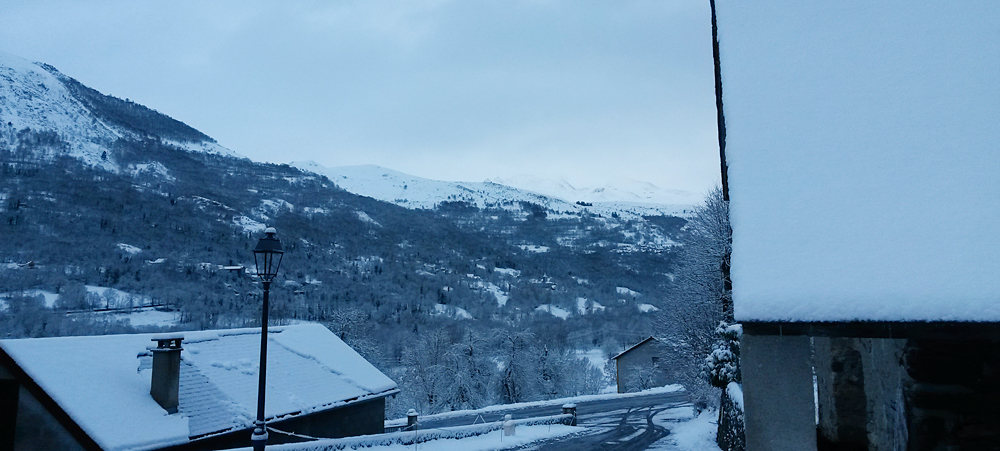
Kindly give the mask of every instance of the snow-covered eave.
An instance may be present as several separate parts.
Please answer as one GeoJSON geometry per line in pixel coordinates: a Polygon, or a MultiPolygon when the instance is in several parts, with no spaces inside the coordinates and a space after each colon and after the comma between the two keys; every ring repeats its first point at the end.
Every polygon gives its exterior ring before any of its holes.
{"type": "Polygon", "coordinates": [[[370,401],[376,399],[394,395],[401,391],[396,387],[384,391],[362,395],[344,400],[328,403],[308,409],[284,414],[277,415],[265,419],[266,422],[278,422],[298,417],[312,414],[333,409],[345,407],[370,401]]]}
{"type": "Polygon", "coordinates": [[[744,333],[751,335],[776,335],[824,337],[870,338],[906,339],[911,338],[933,338],[952,339],[959,337],[970,339],[988,339],[1000,341],[1000,322],[996,321],[815,321],[751,321],[743,320],[742,324],[744,333]]]}
{"type": "MultiPolygon", "coordinates": [[[[362,403],[389,396],[393,396],[401,392],[396,387],[377,393],[371,393],[346,400],[329,403],[307,410],[303,410],[289,413],[285,413],[265,418],[265,423],[271,424],[306,416],[330,410],[349,406],[362,403]]],[[[237,432],[253,430],[252,424],[244,427],[236,427],[220,430],[191,437],[183,443],[192,442],[213,438],[237,432]]]]}

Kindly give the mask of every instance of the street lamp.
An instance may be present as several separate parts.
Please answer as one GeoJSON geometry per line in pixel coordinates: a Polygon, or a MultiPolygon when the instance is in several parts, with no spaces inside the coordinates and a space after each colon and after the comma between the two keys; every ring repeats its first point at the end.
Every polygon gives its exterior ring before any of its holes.
{"type": "Polygon", "coordinates": [[[268,227],[265,231],[265,236],[260,238],[255,249],[253,250],[257,275],[261,279],[263,290],[263,300],[258,391],[257,416],[253,433],[251,438],[254,451],[263,451],[267,442],[268,435],[264,421],[264,413],[266,370],[267,332],[269,301],[269,291],[270,285],[276,275],[281,262],[283,251],[280,241],[276,237],[276,230],[272,227],[268,227]]]}

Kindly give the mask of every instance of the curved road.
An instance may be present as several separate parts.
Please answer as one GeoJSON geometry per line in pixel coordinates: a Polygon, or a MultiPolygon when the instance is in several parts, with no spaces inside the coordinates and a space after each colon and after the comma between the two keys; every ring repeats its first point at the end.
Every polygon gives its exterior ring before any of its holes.
{"type": "Polygon", "coordinates": [[[668,435],[667,428],[653,424],[653,416],[669,408],[660,406],[637,409],[629,409],[624,412],[609,412],[595,415],[593,419],[580,422],[580,425],[600,428],[606,431],[595,434],[585,435],[553,440],[540,444],[535,444],[522,448],[543,451],[582,450],[601,450],[634,451],[645,450],[654,443],[668,435]]]}
{"type": "MultiPolygon", "coordinates": [[[[616,450],[633,451],[644,450],[668,434],[666,429],[653,423],[653,417],[665,410],[687,404],[687,392],[676,392],[620,397],[609,399],[577,402],[578,425],[587,427],[589,433],[527,445],[520,449],[537,449],[545,451],[572,450],[616,450]]],[[[429,418],[420,420],[420,429],[448,427],[500,421],[506,413],[517,419],[562,414],[560,404],[530,407],[486,414],[462,416],[440,419],[429,418]]]]}

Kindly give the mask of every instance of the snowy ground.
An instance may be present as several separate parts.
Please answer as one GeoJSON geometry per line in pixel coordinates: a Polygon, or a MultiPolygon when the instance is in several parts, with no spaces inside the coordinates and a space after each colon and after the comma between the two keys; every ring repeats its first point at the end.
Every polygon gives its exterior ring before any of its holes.
{"type": "MultiPolygon", "coordinates": [[[[430,419],[443,419],[463,416],[501,412],[505,413],[514,412],[518,410],[532,407],[553,405],[558,406],[568,403],[579,403],[584,402],[627,398],[659,393],[672,393],[684,390],[684,386],[677,384],[655,388],[636,393],[628,393],[622,394],[614,393],[561,398],[551,400],[516,403],[486,407],[481,409],[473,410],[460,410],[431,415],[421,416],[421,421],[426,421],[430,419]]],[[[386,428],[402,426],[406,424],[408,418],[403,418],[385,421],[386,428]]]]}
{"type": "Polygon", "coordinates": [[[653,451],[721,451],[715,441],[717,426],[718,412],[714,410],[703,411],[699,416],[694,416],[693,407],[685,406],[665,411],[653,418],[654,423],[667,428],[671,432],[668,436],[652,445],[648,450],[653,451]]]}
{"type": "Polygon", "coordinates": [[[180,312],[161,311],[150,307],[145,308],[138,308],[129,313],[123,313],[103,312],[95,314],[97,315],[106,315],[118,320],[128,320],[131,326],[135,327],[152,326],[169,327],[178,325],[180,322],[180,312]]]}
{"type": "MultiPolygon", "coordinates": [[[[406,432],[280,445],[267,446],[269,450],[306,451],[333,449],[362,449],[370,451],[392,451],[415,450],[438,451],[484,451],[514,449],[528,450],[535,449],[544,443],[551,445],[572,437],[606,432],[606,428],[581,426],[572,427],[560,424],[546,425],[518,425],[514,436],[504,436],[500,429],[483,434],[461,438],[440,438],[416,444],[377,444],[385,438],[410,433],[406,432]]],[[[666,428],[670,431],[670,435],[652,445],[648,450],[663,451],[720,451],[714,442],[716,427],[717,411],[708,411],[696,416],[692,407],[687,404],[661,411],[653,419],[655,424],[666,428]]],[[[641,394],[621,395],[594,395],[556,400],[562,402],[605,399],[636,396],[641,394]]],[[[478,427],[474,425],[437,429],[424,429],[428,432],[441,431],[448,435],[462,436],[461,430],[478,427]]],[[[645,392],[670,393],[683,389],[679,386],[669,386],[645,392]]],[[[508,406],[495,406],[475,412],[483,412],[501,408],[508,412],[512,408],[508,406]]],[[[397,422],[406,424],[404,419],[387,422],[387,426],[397,422]]],[[[520,403],[519,407],[544,403],[520,403]]],[[[456,413],[449,413],[437,416],[450,416],[456,413]]],[[[250,449],[240,447],[240,451],[250,449]]]]}

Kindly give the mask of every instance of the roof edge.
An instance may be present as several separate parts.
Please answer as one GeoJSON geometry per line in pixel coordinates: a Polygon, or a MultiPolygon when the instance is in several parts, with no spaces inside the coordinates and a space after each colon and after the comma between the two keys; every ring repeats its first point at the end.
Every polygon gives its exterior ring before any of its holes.
{"type": "Polygon", "coordinates": [[[71,416],[34,381],[6,351],[0,344],[0,364],[9,371],[18,382],[24,388],[49,412],[86,451],[101,451],[102,449],[97,443],[71,416]]]}
{"type": "Polygon", "coordinates": [[[825,337],[915,339],[940,339],[961,340],[982,339],[1000,341],[1000,322],[946,321],[929,322],[911,321],[890,322],[886,321],[815,322],[742,321],[744,334],[753,335],[777,335],[825,337]]]}

